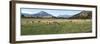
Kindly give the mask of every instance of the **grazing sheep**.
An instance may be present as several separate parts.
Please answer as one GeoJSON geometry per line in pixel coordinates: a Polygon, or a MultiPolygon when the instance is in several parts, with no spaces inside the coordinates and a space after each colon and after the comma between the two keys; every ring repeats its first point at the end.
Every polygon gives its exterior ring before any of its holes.
{"type": "Polygon", "coordinates": [[[52,24],[52,22],[48,21],[47,20],[47,24],[52,24]]]}
{"type": "Polygon", "coordinates": [[[68,22],[73,22],[71,20],[68,22]]]}
{"type": "Polygon", "coordinates": [[[39,23],[42,21],[37,21],[39,23]]]}
{"type": "Polygon", "coordinates": [[[34,23],[34,21],[31,22],[34,23]]]}
{"type": "Polygon", "coordinates": [[[52,23],[60,25],[58,24],[61,24],[55,21],[52,23]]]}

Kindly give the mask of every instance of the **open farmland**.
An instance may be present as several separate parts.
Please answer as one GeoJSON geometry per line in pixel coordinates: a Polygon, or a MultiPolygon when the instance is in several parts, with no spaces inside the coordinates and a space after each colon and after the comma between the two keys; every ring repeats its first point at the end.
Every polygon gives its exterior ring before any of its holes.
{"type": "Polygon", "coordinates": [[[85,33],[92,32],[92,23],[90,19],[38,19],[26,18],[22,18],[21,21],[21,35],[34,35],[47,34],[57,34],[70,33],[85,33]]]}

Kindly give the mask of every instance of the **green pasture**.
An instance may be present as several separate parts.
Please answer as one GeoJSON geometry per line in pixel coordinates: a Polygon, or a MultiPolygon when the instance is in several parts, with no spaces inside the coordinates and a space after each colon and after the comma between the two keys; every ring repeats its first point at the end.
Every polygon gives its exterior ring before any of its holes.
{"type": "Polygon", "coordinates": [[[21,19],[21,35],[35,35],[48,34],[58,34],[71,33],[85,33],[92,32],[92,23],[90,19],[68,19],[70,20],[64,19],[21,19]],[[35,22],[38,21],[40,22],[35,22]],[[57,23],[52,23],[55,22],[57,23]],[[43,22],[42,23],[42,21],[43,21],[43,22]],[[49,22],[49,23],[48,24],[48,22],[49,22]]]}

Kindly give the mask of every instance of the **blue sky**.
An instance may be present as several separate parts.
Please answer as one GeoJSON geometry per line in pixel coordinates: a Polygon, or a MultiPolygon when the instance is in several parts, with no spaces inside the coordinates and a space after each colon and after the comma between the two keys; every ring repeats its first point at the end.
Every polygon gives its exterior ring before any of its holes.
{"type": "Polygon", "coordinates": [[[58,9],[54,10],[56,9],[42,9],[30,8],[21,8],[21,13],[32,14],[39,13],[37,12],[44,11],[54,16],[65,15],[74,15],[81,12],[83,10],[73,10],[61,9],[56,10],[58,9]]]}

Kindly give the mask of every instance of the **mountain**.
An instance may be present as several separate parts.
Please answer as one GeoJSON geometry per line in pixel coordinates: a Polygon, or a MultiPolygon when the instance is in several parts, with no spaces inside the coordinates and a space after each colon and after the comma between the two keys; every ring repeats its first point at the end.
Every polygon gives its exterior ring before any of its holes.
{"type": "Polygon", "coordinates": [[[46,12],[42,11],[41,11],[37,13],[32,15],[34,17],[41,17],[48,16],[52,16],[52,15],[46,12]]]}
{"type": "Polygon", "coordinates": [[[92,17],[92,11],[82,11],[79,13],[72,16],[73,15],[65,15],[53,16],[53,15],[48,13],[44,11],[40,11],[40,12],[33,14],[31,14],[21,13],[22,18],[23,17],[25,17],[30,18],[28,17],[35,18],[49,18],[62,19],[68,19],[66,18],[71,19],[91,19],[92,17]]]}
{"type": "Polygon", "coordinates": [[[54,16],[44,11],[40,11],[40,12],[34,14],[30,14],[26,13],[28,14],[24,13],[21,13],[21,16],[24,17],[30,18],[28,17],[33,18],[50,18],[54,17],[54,16]]]}
{"type": "Polygon", "coordinates": [[[23,16],[30,16],[32,14],[22,13],[20,14],[23,16]]]}
{"type": "Polygon", "coordinates": [[[69,18],[72,19],[91,19],[92,17],[92,11],[83,11],[79,13],[69,18]]]}
{"type": "Polygon", "coordinates": [[[56,17],[68,18],[72,16],[73,15],[60,15],[56,17]]]}

